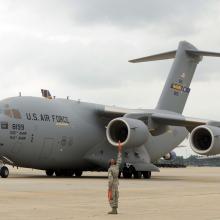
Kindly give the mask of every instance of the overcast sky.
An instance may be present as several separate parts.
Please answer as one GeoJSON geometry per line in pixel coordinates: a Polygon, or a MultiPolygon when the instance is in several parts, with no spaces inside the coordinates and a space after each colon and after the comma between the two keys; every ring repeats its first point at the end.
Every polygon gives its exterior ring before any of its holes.
{"type": "MultiPolygon", "coordinates": [[[[201,50],[220,51],[220,1],[214,0],[186,0],[182,1],[170,0],[156,0],[152,1],[144,0],[131,1],[127,0],[50,0],[0,0],[0,73],[1,77],[0,98],[18,95],[19,91],[24,95],[40,96],[40,88],[48,88],[55,96],[64,98],[69,95],[72,99],[79,99],[90,102],[134,108],[155,108],[173,60],[136,64],[127,63],[129,59],[176,49],[179,41],[186,40],[192,43],[201,50]]],[[[184,114],[190,116],[220,120],[220,58],[204,58],[197,68],[195,76],[191,85],[191,92],[185,108],[184,114]]]]}

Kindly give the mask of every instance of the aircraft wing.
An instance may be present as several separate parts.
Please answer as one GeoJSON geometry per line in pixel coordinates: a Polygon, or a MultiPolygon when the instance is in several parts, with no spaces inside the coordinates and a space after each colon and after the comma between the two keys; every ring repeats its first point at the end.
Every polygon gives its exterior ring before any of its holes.
{"type": "Polygon", "coordinates": [[[162,125],[166,126],[167,125],[176,126],[180,126],[185,127],[190,131],[194,129],[196,127],[200,125],[204,125],[206,124],[215,126],[219,127],[220,126],[220,122],[216,121],[212,121],[203,119],[189,117],[185,117],[185,116],[179,114],[163,113],[138,114],[134,113],[135,114],[126,114],[125,117],[129,117],[138,119],[146,121],[147,120],[148,125],[153,128],[159,126],[157,125],[162,125]]]}
{"type": "Polygon", "coordinates": [[[108,118],[113,119],[117,117],[122,117],[127,114],[131,114],[135,113],[134,114],[143,112],[143,110],[137,109],[138,110],[134,109],[131,109],[123,108],[115,106],[106,106],[108,105],[104,106],[104,109],[98,110],[99,115],[102,115],[108,118]]]}
{"type": "Polygon", "coordinates": [[[131,109],[121,108],[113,106],[105,106],[105,108],[103,112],[102,113],[107,117],[112,119],[118,117],[124,117],[138,119],[144,121],[148,124],[150,130],[151,129],[155,129],[153,128],[160,126],[158,125],[164,126],[168,125],[173,126],[180,126],[185,127],[190,131],[191,131],[196,127],[200,125],[204,125],[206,124],[215,126],[220,127],[220,122],[216,121],[212,121],[204,119],[189,117],[183,116],[183,115],[170,112],[166,112],[154,111],[147,112],[142,109],[131,109]]]}

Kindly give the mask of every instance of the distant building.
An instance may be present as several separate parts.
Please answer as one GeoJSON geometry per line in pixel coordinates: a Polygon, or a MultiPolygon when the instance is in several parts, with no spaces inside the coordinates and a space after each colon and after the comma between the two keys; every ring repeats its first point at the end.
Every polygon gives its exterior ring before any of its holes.
{"type": "Polygon", "coordinates": [[[160,159],[156,162],[154,164],[159,167],[179,167],[194,166],[199,167],[203,166],[214,167],[220,167],[220,157],[218,158],[215,157],[215,158],[208,157],[206,158],[199,156],[195,155],[191,155],[191,156],[187,158],[183,158],[182,156],[178,156],[174,159],[172,160],[168,160],[160,159]]]}
{"type": "Polygon", "coordinates": [[[220,167],[220,158],[213,158],[209,157],[205,158],[200,156],[191,155],[193,156],[188,157],[190,158],[184,159],[184,162],[187,167],[188,166],[203,166],[216,167],[220,167]]]}

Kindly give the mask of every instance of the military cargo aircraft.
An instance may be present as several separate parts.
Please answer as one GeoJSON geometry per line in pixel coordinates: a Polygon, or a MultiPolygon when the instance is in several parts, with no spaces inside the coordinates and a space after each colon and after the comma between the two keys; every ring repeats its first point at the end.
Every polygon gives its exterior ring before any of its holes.
{"type": "Polygon", "coordinates": [[[188,42],[182,41],[176,50],[129,61],[134,63],[168,59],[175,59],[157,105],[155,109],[127,109],[64,99],[53,98],[48,91],[42,91],[44,97],[25,97],[21,96],[4,99],[0,103],[0,158],[2,162],[0,173],[1,177],[5,178],[9,176],[9,171],[5,164],[9,164],[13,166],[45,170],[48,176],[71,176],[81,177],[83,171],[107,171],[109,159],[116,157],[118,141],[123,144],[123,162],[120,168],[124,178],[151,178],[151,171],[159,171],[153,162],[165,155],[167,159],[172,158],[172,150],[181,143],[190,132],[190,140],[192,148],[195,152],[204,155],[212,155],[220,153],[220,123],[218,122],[185,117],[182,113],[190,91],[189,87],[197,65],[201,61],[203,56],[214,56],[219,57],[220,53],[200,51],[188,42]]]}

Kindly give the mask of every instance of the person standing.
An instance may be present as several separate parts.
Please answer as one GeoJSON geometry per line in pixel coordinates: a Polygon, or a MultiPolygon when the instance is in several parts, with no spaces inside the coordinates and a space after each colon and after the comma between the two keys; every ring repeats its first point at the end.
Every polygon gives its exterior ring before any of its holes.
{"type": "Polygon", "coordinates": [[[122,146],[119,140],[118,147],[118,153],[117,162],[115,159],[111,159],[109,163],[110,163],[110,166],[108,170],[108,195],[109,203],[112,209],[113,210],[107,213],[109,214],[119,214],[117,213],[118,203],[119,193],[118,189],[119,181],[118,179],[120,170],[119,171],[122,158],[121,154],[122,150],[122,146]]]}

